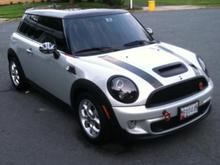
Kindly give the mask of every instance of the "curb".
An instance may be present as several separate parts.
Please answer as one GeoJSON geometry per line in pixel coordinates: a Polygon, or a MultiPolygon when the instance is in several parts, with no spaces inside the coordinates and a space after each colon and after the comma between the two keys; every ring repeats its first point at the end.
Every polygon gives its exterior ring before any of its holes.
{"type": "Polygon", "coordinates": [[[15,22],[19,20],[20,20],[20,18],[10,19],[0,18],[0,24],[6,23],[9,22],[15,22]]]}
{"type": "Polygon", "coordinates": [[[0,18],[0,24],[6,22],[8,20],[6,19],[0,18]]]}
{"type": "MultiPolygon", "coordinates": [[[[171,11],[184,10],[188,10],[203,9],[208,7],[200,6],[185,5],[180,5],[182,6],[157,6],[155,7],[155,11],[171,11]]],[[[145,11],[149,11],[148,7],[143,7],[141,8],[145,11]]]]}

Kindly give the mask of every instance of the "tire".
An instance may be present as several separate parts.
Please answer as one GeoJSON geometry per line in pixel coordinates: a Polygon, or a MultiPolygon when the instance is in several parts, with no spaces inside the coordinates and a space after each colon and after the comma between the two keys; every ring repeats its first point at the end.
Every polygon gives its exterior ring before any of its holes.
{"type": "Polygon", "coordinates": [[[20,64],[16,58],[10,58],[9,61],[9,74],[13,85],[16,89],[20,91],[20,90],[24,90],[26,87],[26,85],[24,73],[20,64]]]}
{"type": "Polygon", "coordinates": [[[78,96],[76,104],[76,108],[78,116],[78,120],[82,131],[85,136],[89,141],[93,143],[100,144],[104,142],[110,137],[108,136],[109,130],[109,124],[108,120],[102,110],[101,102],[96,98],[92,95],[88,93],[82,93],[78,96]]]}

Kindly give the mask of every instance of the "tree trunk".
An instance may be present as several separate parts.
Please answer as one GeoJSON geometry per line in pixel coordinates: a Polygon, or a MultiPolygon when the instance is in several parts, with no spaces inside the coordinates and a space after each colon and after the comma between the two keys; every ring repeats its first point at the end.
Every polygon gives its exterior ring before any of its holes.
{"type": "Polygon", "coordinates": [[[74,5],[74,0],[69,0],[69,3],[72,5],[74,5]]]}

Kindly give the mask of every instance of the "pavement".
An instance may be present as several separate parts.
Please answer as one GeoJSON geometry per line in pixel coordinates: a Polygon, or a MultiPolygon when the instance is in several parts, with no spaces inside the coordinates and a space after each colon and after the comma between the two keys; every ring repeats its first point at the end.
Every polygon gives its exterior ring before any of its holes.
{"type": "Polygon", "coordinates": [[[53,98],[33,88],[25,92],[17,92],[12,86],[8,74],[7,49],[11,33],[16,30],[18,22],[7,22],[0,25],[0,165],[7,165],[83,165],[92,165],[90,164],[105,165],[111,164],[118,165],[122,164],[131,165],[168,165],[172,164],[185,165],[220,165],[220,119],[219,121],[220,113],[219,109],[220,105],[220,78],[219,74],[220,68],[219,62],[220,42],[220,9],[201,9],[197,10],[190,10],[159,12],[151,12],[133,13],[145,27],[151,27],[154,31],[154,35],[156,39],[189,49],[195,52],[205,60],[210,74],[215,84],[215,87],[212,112],[208,117],[197,125],[190,127],[171,135],[157,139],[151,140],[143,140],[130,142],[123,139],[110,141],[109,143],[99,146],[90,144],[82,135],[74,116],[69,107],[53,98]]]}

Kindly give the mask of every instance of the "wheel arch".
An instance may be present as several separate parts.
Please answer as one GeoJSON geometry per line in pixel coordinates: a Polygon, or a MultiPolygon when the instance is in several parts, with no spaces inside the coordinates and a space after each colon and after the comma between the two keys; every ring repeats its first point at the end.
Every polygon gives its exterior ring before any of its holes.
{"type": "Polygon", "coordinates": [[[9,61],[11,59],[14,58],[20,63],[18,64],[21,64],[19,59],[17,55],[13,49],[11,48],[8,49],[8,54],[7,55],[9,61]]]}
{"type": "Polygon", "coordinates": [[[15,62],[16,62],[16,64],[18,67],[20,74],[21,78],[20,76],[20,86],[17,86],[15,87],[16,89],[21,91],[27,88],[28,82],[26,78],[26,76],[23,69],[19,59],[17,55],[13,49],[11,47],[10,49],[9,47],[7,56],[8,60],[9,68],[9,73],[10,71],[10,62],[11,60],[15,62]]]}
{"type": "Polygon", "coordinates": [[[15,51],[11,48],[8,49],[8,52],[7,57],[9,62],[11,60],[9,59],[15,58],[19,64],[21,69],[22,73],[26,79],[26,76],[20,61],[15,51]]]}
{"type": "Polygon", "coordinates": [[[101,103],[101,105],[103,105],[107,108],[102,110],[105,111],[107,110],[107,112],[105,112],[105,116],[110,120],[113,125],[115,125],[119,126],[118,123],[118,122],[112,108],[112,106],[110,102],[102,90],[95,84],[89,80],[84,79],[80,79],[73,83],[71,90],[70,97],[71,101],[71,105],[74,110],[76,109],[75,101],[77,100],[77,96],[81,93],[79,92],[87,92],[96,96],[94,97],[98,97],[98,98],[101,103]],[[107,113],[109,114],[106,114],[107,113]]]}
{"type": "Polygon", "coordinates": [[[81,79],[77,80],[72,84],[70,96],[71,101],[71,105],[74,106],[74,103],[77,98],[77,97],[80,93],[81,92],[87,92],[91,94],[95,94],[99,99],[102,99],[99,101],[104,101],[105,105],[107,103],[110,107],[111,105],[111,104],[104,93],[96,84],[89,80],[84,79],[81,79]]]}

